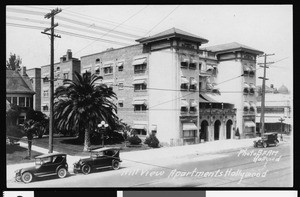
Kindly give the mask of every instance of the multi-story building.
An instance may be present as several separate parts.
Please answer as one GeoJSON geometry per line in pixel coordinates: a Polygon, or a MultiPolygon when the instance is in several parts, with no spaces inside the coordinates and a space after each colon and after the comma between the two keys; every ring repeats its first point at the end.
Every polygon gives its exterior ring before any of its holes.
{"type": "MultiPolygon", "coordinates": [[[[269,92],[265,94],[265,111],[264,109],[265,115],[265,120],[264,118],[265,128],[266,132],[279,132],[284,131],[282,132],[288,133],[291,131],[292,127],[292,106],[292,99],[290,94],[287,88],[283,85],[277,90],[279,91],[269,91],[269,92]]],[[[259,128],[260,121],[261,115],[261,100],[260,96],[258,96],[256,121],[257,131],[258,132],[260,132],[258,128],[259,128]]]]}
{"type": "Polygon", "coordinates": [[[255,136],[256,132],[255,118],[256,114],[256,60],[257,56],[264,52],[235,42],[231,43],[219,45],[208,47],[205,49],[208,51],[214,52],[216,56],[219,63],[218,66],[218,87],[221,93],[223,101],[233,103],[237,109],[236,116],[236,129],[238,128],[242,138],[251,137],[255,136]]]}
{"type": "MultiPolygon", "coordinates": [[[[211,58],[209,52],[200,50],[200,46],[208,42],[208,40],[178,29],[173,28],[155,35],[137,40],[140,44],[117,49],[110,49],[102,52],[81,57],[81,74],[96,74],[103,76],[103,80],[98,83],[105,83],[111,87],[117,95],[118,116],[125,122],[129,124],[142,138],[151,132],[155,132],[159,140],[164,143],[171,144],[196,143],[200,141],[200,116],[201,121],[207,119],[206,116],[199,115],[199,102],[206,102],[208,97],[207,94],[202,94],[207,97],[203,99],[199,95],[199,86],[203,91],[210,87],[212,91],[206,91],[214,93],[215,88],[211,87],[215,81],[216,76],[209,73],[211,68],[216,68],[213,64],[217,63],[215,55],[211,58]],[[205,71],[207,76],[203,76],[205,71]],[[208,78],[212,80],[207,82],[208,78]]],[[[213,127],[218,131],[227,127],[221,127],[221,125],[229,124],[227,133],[232,133],[232,124],[234,124],[235,112],[230,102],[224,103],[217,101],[211,99],[208,103],[215,103],[217,111],[210,111],[209,122],[209,128],[213,127]]],[[[233,138],[226,133],[221,135],[220,139],[233,138]]],[[[219,140],[219,134],[214,138],[219,140]]],[[[213,140],[210,136],[208,140],[213,140]]],[[[207,135],[215,135],[210,133],[207,135]]]]}
{"type": "Polygon", "coordinates": [[[21,111],[19,116],[15,123],[12,124],[23,124],[26,118],[26,114],[27,110],[25,109],[32,108],[33,106],[33,96],[35,93],[33,89],[31,84],[30,79],[26,73],[26,67],[22,67],[20,72],[16,70],[10,70],[6,69],[6,99],[10,104],[19,106],[21,111]]]}
{"type": "Polygon", "coordinates": [[[32,87],[36,94],[34,95],[33,96],[33,109],[37,111],[41,111],[41,68],[34,68],[30,69],[27,69],[27,74],[30,79],[30,81],[32,85],[32,87]]]}
{"type": "MultiPolygon", "coordinates": [[[[54,92],[57,87],[63,85],[63,80],[66,79],[73,79],[74,77],[74,73],[76,72],[80,73],[80,60],[77,59],[72,57],[72,53],[70,49],[68,49],[66,54],[60,58],[60,62],[54,64],[54,92]]],[[[49,115],[50,99],[50,65],[46,65],[41,67],[41,111],[47,115],[49,115]]]]}

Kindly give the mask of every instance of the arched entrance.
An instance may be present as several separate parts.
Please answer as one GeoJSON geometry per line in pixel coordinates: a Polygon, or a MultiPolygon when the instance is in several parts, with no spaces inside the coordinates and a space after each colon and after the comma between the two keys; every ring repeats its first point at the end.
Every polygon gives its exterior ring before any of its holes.
{"type": "Polygon", "coordinates": [[[232,120],[228,120],[226,124],[226,139],[231,139],[231,132],[233,123],[232,120]]]}
{"type": "Polygon", "coordinates": [[[221,122],[218,120],[216,120],[214,126],[214,140],[219,140],[220,128],[221,122]]]}
{"type": "Polygon", "coordinates": [[[205,140],[203,141],[208,141],[208,122],[205,120],[203,120],[201,124],[201,128],[200,133],[201,131],[200,136],[200,142],[202,138],[203,139],[205,140]]]}

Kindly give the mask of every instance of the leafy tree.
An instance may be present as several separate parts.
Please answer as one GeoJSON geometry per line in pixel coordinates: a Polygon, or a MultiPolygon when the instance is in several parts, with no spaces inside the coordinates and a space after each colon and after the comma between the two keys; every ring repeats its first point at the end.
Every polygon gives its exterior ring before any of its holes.
{"type": "Polygon", "coordinates": [[[6,68],[12,70],[16,70],[20,68],[20,64],[22,63],[22,58],[21,60],[20,56],[16,56],[16,54],[14,54],[10,53],[10,57],[9,58],[6,62],[6,68]]]}
{"type": "Polygon", "coordinates": [[[29,109],[27,112],[27,119],[30,120],[30,119],[40,124],[38,124],[39,127],[34,134],[40,138],[42,137],[44,133],[48,130],[49,126],[49,121],[46,115],[40,111],[36,111],[32,109],[29,109]]]}
{"type": "Polygon", "coordinates": [[[109,124],[111,130],[111,125],[115,125],[118,118],[116,115],[117,108],[113,102],[113,98],[117,98],[114,92],[104,84],[96,84],[95,82],[103,77],[95,75],[90,76],[85,73],[82,77],[79,73],[75,72],[75,76],[74,80],[68,79],[64,80],[64,85],[57,88],[54,96],[56,100],[54,104],[54,118],[57,129],[62,130],[78,130],[80,139],[84,133],[84,151],[89,150],[91,133],[97,131],[97,125],[103,120],[109,124]]]}

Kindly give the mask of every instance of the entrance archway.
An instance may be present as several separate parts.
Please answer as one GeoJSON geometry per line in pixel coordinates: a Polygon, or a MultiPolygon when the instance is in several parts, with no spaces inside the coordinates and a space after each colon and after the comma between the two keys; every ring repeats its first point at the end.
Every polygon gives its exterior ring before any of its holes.
{"type": "Polygon", "coordinates": [[[208,122],[205,120],[203,120],[201,124],[201,128],[200,133],[201,131],[200,136],[200,140],[203,139],[205,140],[203,141],[208,141],[208,122]]]}
{"type": "Polygon", "coordinates": [[[214,126],[214,140],[219,140],[220,128],[221,122],[218,120],[216,120],[214,126]]]}
{"type": "Polygon", "coordinates": [[[226,139],[231,139],[231,132],[233,123],[232,120],[228,120],[226,124],[226,139]]]}

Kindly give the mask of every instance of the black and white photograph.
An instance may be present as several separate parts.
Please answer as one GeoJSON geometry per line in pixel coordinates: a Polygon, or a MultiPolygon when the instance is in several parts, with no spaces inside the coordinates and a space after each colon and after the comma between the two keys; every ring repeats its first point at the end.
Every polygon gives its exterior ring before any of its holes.
{"type": "Polygon", "coordinates": [[[134,5],[6,5],[6,188],[13,188],[197,188],[223,188],[294,187],[294,167],[293,140],[294,136],[293,111],[293,5],[286,4],[276,5],[180,5],[172,4],[166,5],[138,4],[134,5]]]}

